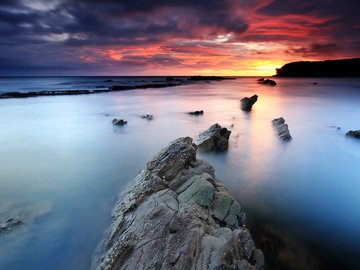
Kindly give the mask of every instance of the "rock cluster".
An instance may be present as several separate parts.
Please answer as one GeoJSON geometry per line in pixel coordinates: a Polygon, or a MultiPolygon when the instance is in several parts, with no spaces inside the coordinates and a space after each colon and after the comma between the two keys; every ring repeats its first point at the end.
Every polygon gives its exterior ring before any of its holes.
{"type": "Polygon", "coordinates": [[[122,119],[114,118],[112,122],[114,124],[112,125],[122,126],[128,123],[126,122],[128,121],[126,121],[122,119]]]}
{"type": "Polygon", "coordinates": [[[240,102],[241,102],[241,109],[245,111],[250,111],[254,103],[257,101],[258,97],[257,95],[254,95],[249,98],[248,97],[244,97],[240,102]]]}
{"type": "Polygon", "coordinates": [[[104,241],[100,247],[92,265],[92,269],[187,269],[199,270],[204,269],[263,269],[263,256],[261,251],[256,248],[248,230],[244,225],[245,215],[241,207],[221,184],[215,180],[214,170],[211,165],[204,161],[196,159],[196,146],[190,137],[177,139],[159,152],[135,178],[131,184],[131,188],[123,194],[114,211],[114,219],[104,241]]]}
{"type": "Polygon", "coordinates": [[[141,118],[149,120],[153,120],[153,115],[147,114],[145,115],[141,115],[141,118]]]}
{"type": "Polygon", "coordinates": [[[276,131],[278,135],[281,140],[288,141],[292,139],[292,138],[289,131],[288,126],[285,122],[284,118],[282,117],[280,117],[272,120],[272,124],[276,131]]]}
{"type": "Polygon", "coordinates": [[[196,139],[196,144],[199,148],[200,150],[205,151],[212,151],[210,150],[222,151],[226,150],[228,147],[228,142],[231,132],[231,131],[225,128],[223,128],[218,124],[216,123],[204,132],[200,133],[196,139]]]}
{"type": "Polygon", "coordinates": [[[360,139],[360,130],[351,130],[347,132],[346,135],[347,136],[349,136],[355,138],[360,139]]]}

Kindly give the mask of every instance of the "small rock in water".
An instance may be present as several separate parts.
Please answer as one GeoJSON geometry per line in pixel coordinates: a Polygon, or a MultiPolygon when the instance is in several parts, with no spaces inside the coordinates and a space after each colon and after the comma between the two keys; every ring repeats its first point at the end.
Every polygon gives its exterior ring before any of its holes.
{"type": "Polygon", "coordinates": [[[337,130],[341,130],[341,127],[333,125],[327,127],[332,128],[333,128],[337,130]]]}
{"type": "Polygon", "coordinates": [[[241,109],[245,111],[250,111],[254,103],[257,101],[258,97],[257,95],[253,95],[252,97],[248,98],[249,97],[245,97],[240,101],[241,103],[241,109]]]}
{"type": "Polygon", "coordinates": [[[202,110],[197,111],[190,112],[187,114],[194,115],[203,115],[204,113],[204,111],[202,110]]]}
{"type": "Polygon", "coordinates": [[[147,114],[145,115],[141,115],[141,118],[149,120],[153,120],[153,115],[147,114]]]}
{"type": "Polygon", "coordinates": [[[228,142],[231,132],[231,131],[225,128],[222,128],[219,124],[215,123],[217,124],[212,125],[209,129],[199,134],[196,143],[201,150],[205,151],[209,151],[213,150],[222,151],[226,150],[228,147],[228,142]]]}
{"type": "Polygon", "coordinates": [[[346,135],[347,136],[352,137],[358,139],[360,139],[360,130],[351,130],[347,132],[346,135]]]}
{"type": "Polygon", "coordinates": [[[262,78],[261,78],[257,80],[259,84],[269,85],[272,86],[276,86],[277,84],[274,80],[262,78]]]}
{"type": "Polygon", "coordinates": [[[281,140],[288,141],[292,139],[292,138],[289,131],[288,126],[285,122],[284,118],[280,117],[272,120],[272,124],[275,129],[276,130],[278,135],[281,140]]]}
{"type": "Polygon", "coordinates": [[[14,227],[22,224],[23,222],[20,218],[16,217],[17,218],[10,218],[4,222],[0,223],[0,234],[11,230],[14,227]]]}
{"type": "Polygon", "coordinates": [[[112,122],[114,126],[115,125],[122,126],[128,123],[126,122],[128,121],[122,120],[124,119],[119,119],[115,118],[115,120],[114,118],[112,122]]]}

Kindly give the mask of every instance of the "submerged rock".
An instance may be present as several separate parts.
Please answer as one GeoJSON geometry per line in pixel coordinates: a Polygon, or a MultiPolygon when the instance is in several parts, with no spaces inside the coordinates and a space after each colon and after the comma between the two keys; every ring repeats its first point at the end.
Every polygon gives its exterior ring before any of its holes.
{"type": "Polygon", "coordinates": [[[228,142],[231,132],[231,131],[225,128],[222,128],[219,124],[215,123],[217,124],[212,125],[209,129],[199,134],[197,139],[196,140],[196,144],[199,148],[200,150],[207,151],[215,150],[219,151],[223,151],[227,149],[228,147],[228,142]]]}
{"type": "Polygon", "coordinates": [[[0,234],[9,231],[14,227],[22,224],[24,222],[18,217],[14,218],[10,218],[4,222],[1,222],[0,225],[0,234]]]}
{"type": "Polygon", "coordinates": [[[120,119],[114,118],[112,122],[114,126],[115,125],[122,126],[128,123],[126,122],[128,121],[126,121],[122,119],[120,119]]]}
{"type": "Polygon", "coordinates": [[[113,221],[102,244],[98,247],[98,252],[92,265],[92,269],[190,269],[198,270],[203,269],[263,269],[263,255],[255,246],[248,229],[243,226],[245,217],[241,207],[229,193],[223,185],[216,181],[213,167],[205,161],[196,159],[196,147],[190,137],[177,139],[160,151],[134,179],[129,189],[123,193],[115,208],[113,221]]]}
{"type": "Polygon", "coordinates": [[[240,101],[241,103],[241,109],[245,111],[250,111],[254,103],[257,101],[258,97],[257,95],[253,95],[252,97],[248,98],[249,97],[245,97],[240,101]]]}
{"type": "Polygon", "coordinates": [[[347,136],[355,138],[360,139],[360,130],[351,130],[347,132],[346,135],[347,136]]]}
{"type": "Polygon", "coordinates": [[[153,115],[147,114],[145,115],[141,115],[141,118],[149,120],[153,120],[153,115]]]}
{"type": "Polygon", "coordinates": [[[199,111],[188,112],[188,114],[193,115],[197,115],[195,116],[199,115],[203,115],[204,113],[204,111],[203,110],[199,110],[199,111]]]}
{"type": "Polygon", "coordinates": [[[16,229],[22,225],[26,226],[32,223],[37,218],[46,214],[50,212],[52,208],[52,204],[49,202],[39,202],[32,204],[26,203],[28,204],[20,203],[21,204],[10,202],[7,203],[0,200],[0,235],[4,234],[9,233],[16,229]]]}
{"type": "Polygon", "coordinates": [[[281,140],[288,141],[292,139],[292,138],[289,131],[288,126],[285,122],[284,118],[280,117],[272,120],[272,124],[275,129],[276,130],[278,135],[281,140]]]}

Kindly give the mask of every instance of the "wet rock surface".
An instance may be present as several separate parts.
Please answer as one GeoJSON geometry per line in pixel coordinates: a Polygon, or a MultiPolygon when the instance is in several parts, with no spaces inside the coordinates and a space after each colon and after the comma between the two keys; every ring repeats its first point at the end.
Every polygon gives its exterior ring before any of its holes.
{"type": "Polygon", "coordinates": [[[222,128],[220,125],[216,123],[216,124],[212,125],[209,129],[199,134],[195,142],[199,149],[203,151],[209,151],[213,150],[218,151],[223,151],[227,149],[228,147],[228,142],[231,132],[231,131],[225,128],[222,128]]]}
{"type": "Polygon", "coordinates": [[[256,248],[249,232],[244,225],[245,214],[240,206],[221,183],[217,183],[212,166],[205,161],[196,159],[196,146],[190,137],[176,139],[157,154],[135,178],[130,184],[129,189],[123,193],[114,210],[113,220],[104,240],[98,249],[91,269],[244,269],[263,269],[263,256],[261,251],[256,248]]]}
{"type": "Polygon", "coordinates": [[[278,135],[280,139],[284,141],[288,141],[292,139],[292,138],[289,131],[288,126],[285,122],[284,118],[282,117],[280,117],[272,120],[272,124],[278,135]]]}
{"type": "Polygon", "coordinates": [[[346,135],[347,136],[352,137],[358,139],[360,139],[360,130],[351,130],[347,132],[346,135]]]}
{"type": "Polygon", "coordinates": [[[251,110],[253,105],[254,105],[258,98],[258,96],[256,95],[254,95],[249,98],[248,97],[244,97],[240,102],[241,102],[241,109],[245,111],[249,111],[251,110]]]}

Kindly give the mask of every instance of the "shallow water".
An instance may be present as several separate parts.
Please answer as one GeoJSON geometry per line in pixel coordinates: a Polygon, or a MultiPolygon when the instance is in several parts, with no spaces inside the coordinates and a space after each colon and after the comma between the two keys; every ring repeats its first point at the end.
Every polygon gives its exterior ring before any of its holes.
{"type": "Polygon", "coordinates": [[[264,249],[269,267],[285,269],[343,269],[355,266],[360,249],[360,168],[360,141],[344,136],[349,129],[360,129],[360,79],[277,79],[278,87],[258,85],[255,78],[240,78],[235,80],[157,89],[137,90],[81,96],[63,96],[0,100],[0,222],[12,216],[24,217],[24,223],[11,231],[0,235],[0,269],[89,269],[92,254],[110,222],[110,214],[119,192],[160,148],[180,136],[194,136],[216,122],[232,130],[228,152],[221,153],[198,153],[199,157],[209,160],[215,168],[217,177],[223,182],[244,207],[248,217],[247,223],[259,247],[264,249]],[[271,119],[284,116],[288,124],[293,140],[288,143],[281,143],[272,129],[271,119]],[[240,110],[239,98],[257,93],[259,98],[250,114],[240,110]],[[125,127],[115,127],[110,123],[115,116],[129,120],[125,127]],[[186,112],[203,109],[206,113],[202,116],[190,116],[186,112]],[[140,119],[140,114],[154,114],[154,120],[140,119]]]}

